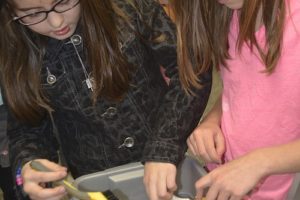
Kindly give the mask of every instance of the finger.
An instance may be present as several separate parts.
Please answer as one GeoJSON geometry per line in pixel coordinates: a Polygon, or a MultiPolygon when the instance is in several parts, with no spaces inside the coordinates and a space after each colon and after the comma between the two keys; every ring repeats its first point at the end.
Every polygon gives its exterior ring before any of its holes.
{"type": "Polygon", "coordinates": [[[194,156],[197,156],[194,146],[194,142],[191,141],[191,137],[190,136],[187,140],[187,144],[190,151],[194,156]]]}
{"type": "Polygon", "coordinates": [[[157,185],[157,197],[155,198],[160,199],[170,199],[172,194],[170,191],[168,191],[166,180],[166,175],[162,176],[159,177],[161,177],[157,185]]]}
{"type": "Polygon", "coordinates": [[[204,193],[203,189],[199,189],[198,191],[197,189],[197,193],[195,197],[194,196],[194,200],[203,200],[201,199],[205,196],[203,196],[203,191],[204,193]]]}
{"type": "Polygon", "coordinates": [[[207,137],[205,141],[207,142],[205,144],[204,142],[205,148],[209,157],[211,161],[219,163],[220,159],[221,160],[216,150],[215,140],[215,136],[211,137],[207,137]]]}
{"type": "Polygon", "coordinates": [[[198,137],[196,140],[197,153],[203,160],[204,158],[204,161],[208,162],[212,162],[212,161],[207,152],[204,144],[203,140],[198,137]]]}
{"type": "Polygon", "coordinates": [[[40,172],[33,169],[31,167],[29,162],[24,165],[22,169],[22,177],[24,180],[24,182],[29,181],[33,181],[38,183],[45,182],[49,182],[61,179],[65,177],[67,175],[66,168],[44,159],[37,159],[36,161],[40,162],[42,164],[49,169],[55,171],[53,172],[40,172]]]}
{"type": "Polygon", "coordinates": [[[156,186],[155,184],[157,179],[156,177],[156,174],[152,174],[151,177],[149,172],[148,174],[147,166],[147,164],[145,167],[144,182],[145,187],[147,195],[148,195],[149,199],[150,200],[157,200],[156,195],[157,197],[156,186]]]}
{"type": "Polygon", "coordinates": [[[219,193],[217,200],[229,200],[231,198],[231,194],[229,192],[223,191],[219,193]]]}
{"type": "Polygon", "coordinates": [[[30,184],[28,184],[24,185],[24,191],[28,194],[34,199],[45,199],[52,198],[58,196],[65,195],[66,193],[65,187],[61,186],[53,188],[43,188],[36,184],[32,183],[30,184]]]}
{"type": "Polygon", "coordinates": [[[64,199],[68,199],[66,198],[67,193],[62,195],[60,195],[53,197],[46,200],[62,200],[64,198],[64,199]],[[64,197],[65,197],[65,198],[64,197]]]}
{"type": "Polygon", "coordinates": [[[190,141],[193,149],[194,149],[196,157],[197,156],[202,156],[201,153],[200,148],[199,150],[198,144],[201,139],[200,134],[200,132],[196,129],[189,138],[190,138],[190,141]]]}
{"type": "Polygon", "coordinates": [[[153,180],[151,181],[150,182],[148,186],[149,190],[148,196],[149,195],[150,200],[155,200],[159,199],[156,197],[158,196],[157,194],[157,190],[155,182],[157,182],[153,180]]]}
{"type": "Polygon", "coordinates": [[[215,146],[216,144],[216,150],[220,160],[221,160],[221,158],[225,151],[225,144],[224,135],[223,137],[222,133],[218,133],[216,137],[215,146]]]}
{"type": "Polygon", "coordinates": [[[211,184],[211,180],[209,176],[210,175],[205,175],[207,176],[204,176],[198,180],[195,184],[195,188],[197,193],[196,197],[200,199],[202,199],[203,196],[204,198],[204,192],[211,184]]]}
{"type": "Polygon", "coordinates": [[[244,198],[232,196],[228,199],[231,200],[239,200],[244,199],[242,200],[247,200],[247,198],[244,198]]]}
{"type": "Polygon", "coordinates": [[[143,181],[144,187],[148,196],[148,198],[150,193],[149,189],[149,185],[148,182],[149,184],[148,177],[146,167],[145,165],[144,176],[143,181]]]}
{"type": "Polygon", "coordinates": [[[213,185],[211,185],[208,189],[208,191],[206,195],[206,200],[216,200],[218,196],[219,190],[219,188],[217,186],[213,185]]]}
{"type": "MultiPolygon", "coordinates": [[[[60,195],[59,195],[48,198],[46,199],[49,200],[60,200],[64,198],[67,194],[68,193],[60,195]]],[[[35,197],[29,197],[33,200],[41,200],[41,198],[35,197]]]]}
{"type": "Polygon", "coordinates": [[[169,191],[173,193],[174,192],[177,190],[176,177],[176,168],[174,165],[174,171],[173,169],[171,173],[169,173],[169,175],[167,177],[167,187],[169,191]]]}

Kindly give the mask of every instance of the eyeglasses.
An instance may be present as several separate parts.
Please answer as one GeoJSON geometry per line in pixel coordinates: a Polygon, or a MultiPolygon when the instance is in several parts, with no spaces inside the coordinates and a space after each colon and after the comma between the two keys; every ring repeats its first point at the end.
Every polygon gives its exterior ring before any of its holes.
{"type": "Polygon", "coordinates": [[[17,21],[22,24],[28,26],[37,24],[47,19],[49,13],[53,11],[57,13],[62,13],[70,10],[75,7],[79,4],[79,0],[60,0],[49,10],[35,12],[30,14],[19,17],[18,16],[13,18],[14,21],[17,21]]]}

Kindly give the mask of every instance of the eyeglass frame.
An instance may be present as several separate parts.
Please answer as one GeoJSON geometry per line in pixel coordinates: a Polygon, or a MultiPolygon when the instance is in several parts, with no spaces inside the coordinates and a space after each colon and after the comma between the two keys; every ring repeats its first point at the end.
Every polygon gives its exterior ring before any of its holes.
{"type": "Polygon", "coordinates": [[[63,11],[59,11],[55,10],[56,6],[60,4],[60,3],[64,1],[65,0],[60,0],[60,1],[56,3],[56,4],[52,6],[52,8],[48,10],[40,11],[32,13],[22,16],[17,16],[13,17],[13,21],[17,21],[21,24],[27,26],[35,25],[44,21],[47,19],[48,15],[50,12],[63,13],[68,11],[72,9],[78,5],[80,1],[81,0],[77,0],[77,1],[73,6],[68,9],[63,11]],[[36,14],[41,14],[39,13],[44,13],[46,14],[44,18],[41,20],[37,22],[33,23],[24,23],[22,20],[22,18],[28,17],[28,16],[36,14]]]}

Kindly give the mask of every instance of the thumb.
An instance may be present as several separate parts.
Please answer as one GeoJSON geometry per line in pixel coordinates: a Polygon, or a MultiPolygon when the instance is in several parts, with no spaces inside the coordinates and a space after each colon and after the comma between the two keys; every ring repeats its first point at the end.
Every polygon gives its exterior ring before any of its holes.
{"type": "Polygon", "coordinates": [[[51,161],[44,159],[38,159],[35,161],[38,161],[50,170],[53,171],[67,171],[67,168],[60,165],[51,161]]]}

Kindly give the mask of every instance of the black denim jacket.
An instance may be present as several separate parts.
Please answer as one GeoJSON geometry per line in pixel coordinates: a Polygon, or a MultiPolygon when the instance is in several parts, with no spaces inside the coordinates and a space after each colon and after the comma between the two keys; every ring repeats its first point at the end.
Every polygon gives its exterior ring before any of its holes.
{"type": "MultiPolygon", "coordinates": [[[[125,24],[119,24],[120,36],[120,47],[130,63],[136,67],[129,91],[121,102],[115,103],[101,97],[94,107],[91,101],[91,91],[86,85],[84,70],[80,62],[81,58],[85,67],[89,73],[89,70],[84,53],[84,43],[79,30],[70,38],[61,42],[50,38],[41,73],[42,87],[49,98],[54,109],[53,118],[57,129],[62,151],[71,172],[76,177],[131,162],[144,161],[170,162],[176,165],[181,161],[186,150],[186,138],[196,126],[205,108],[210,93],[211,83],[211,71],[200,77],[204,87],[196,92],[198,96],[186,96],[180,85],[176,63],[176,43],[175,28],[158,3],[151,0],[136,0],[139,12],[122,0],[115,0],[130,18],[135,31],[125,24]],[[160,72],[160,65],[165,67],[167,75],[170,79],[170,85],[166,84],[160,72]],[[154,42],[152,39],[162,34],[166,36],[162,42],[154,42]]],[[[9,121],[9,130],[11,157],[14,166],[32,159],[41,158],[55,159],[57,147],[50,118],[45,118],[39,126],[33,127],[19,124],[11,117],[9,121]]]]}

